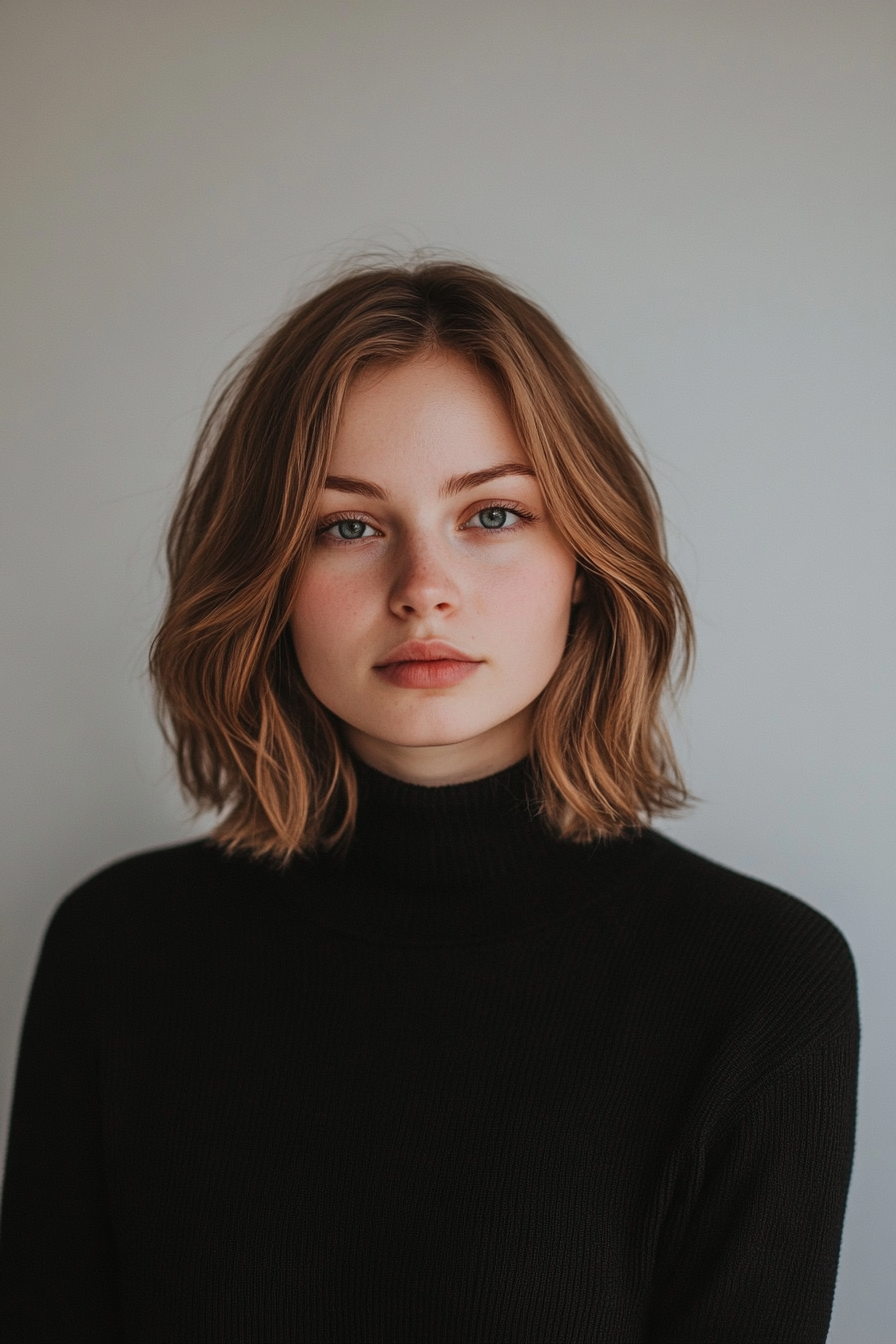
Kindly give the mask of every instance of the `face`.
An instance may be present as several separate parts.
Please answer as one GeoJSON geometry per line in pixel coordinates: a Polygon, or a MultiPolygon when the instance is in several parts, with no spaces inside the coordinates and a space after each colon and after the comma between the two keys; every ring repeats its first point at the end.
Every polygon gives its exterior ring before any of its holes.
{"type": "Polygon", "coordinates": [[[522,758],[528,752],[534,703],[556,669],[565,648],[572,603],[578,599],[575,559],[547,517],[540,489],[501,400],[489,383],[462,359],[439,354],[364,372],[348,393],[320,506],[315,543],[293,604],[291,627],[299,664],[312,693],[342,721],[348,742],[367,763],[399,778],[426,784],[461,782],[490,774],[522,758]]]}

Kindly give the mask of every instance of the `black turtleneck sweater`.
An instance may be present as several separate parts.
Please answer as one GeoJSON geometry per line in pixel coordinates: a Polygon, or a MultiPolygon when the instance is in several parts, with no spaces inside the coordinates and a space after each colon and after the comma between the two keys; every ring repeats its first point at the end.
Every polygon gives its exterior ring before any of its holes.
{"type": "Polygon", "coordinates": [[[45,939],[26,1016],[13,1109],[0,1254],[0,1338],[7,1344],[106,1344],[630,1344],[819,1344],[826,1337],[852,1153],[858,1029],[853,964],[843,938],[824,917],[790,896],[712,864],[653,832],[582,846],[552,840],[527,808],[527,769],[523,763],[479,782],[433,789],[404,784],[360,765],[359,827],[347,854],[274,868],[202,841],[131,857],[94,876],[60,904],[45,939]]]}

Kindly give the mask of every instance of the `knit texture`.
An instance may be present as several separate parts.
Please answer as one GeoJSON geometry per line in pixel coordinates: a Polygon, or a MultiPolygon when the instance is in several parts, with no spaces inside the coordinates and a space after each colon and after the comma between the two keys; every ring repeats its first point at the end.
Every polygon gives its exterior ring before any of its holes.
{"type": "Polygon", "coordinates": [[[434,789],[405,784],[361,765],[358,831],[347,851],[276,868],[203,841],[133,856],[92,877],[59,905],[45,937],[24,1024],[12,1117],[0,1243],[0,1338],[7,1344],[293,1344],[821,1344],[827,1332],[853,1148],[858,1029],[854,967],[844,939],[828,920],[797,899],[711,863],[650,830],[590,846],[556,841],[542,828],[525,761],[483,781],[434,789]]]}

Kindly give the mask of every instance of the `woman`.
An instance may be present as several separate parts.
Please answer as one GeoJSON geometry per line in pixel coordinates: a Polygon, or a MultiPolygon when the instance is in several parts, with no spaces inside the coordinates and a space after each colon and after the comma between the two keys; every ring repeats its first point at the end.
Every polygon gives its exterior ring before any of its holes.
{"type": "Polygon", "coordinates": [[[660,836],[647,823],[686,799],[659,711],[678,647],[690,652],[688,605],[666,560],[655,493],[601,393],[549,318],[489,273],[462,264],[358,268],[295,310],[245,358],[209,413],[172,527],[170,600],[152,651],[152,670],[187,795],[225,814],[210,839],[128,858],[92,878],[60,904],[45,939],[24,1026],[11,1129],[2,1239],[1,1338],[12,1341],[489,1342],[807,1342],[826,1338],[852,1153],[858,1027],[853,966],[844,940],[826,919],[796,899],[719,867],[660,836]]]}

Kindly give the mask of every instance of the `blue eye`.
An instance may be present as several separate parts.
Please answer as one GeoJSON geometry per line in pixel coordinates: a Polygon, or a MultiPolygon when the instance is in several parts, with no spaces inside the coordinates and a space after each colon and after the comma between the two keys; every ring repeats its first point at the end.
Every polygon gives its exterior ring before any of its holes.
{"type": "Polygon", "coordinates": [[[509,510],[501,507],[491,507],[480,511],[477,515],[483,527],[490,529],[498,529],[502,528],[507,520],[509,510]]]}
{"type": "Polygon", "coordinates": [[[363,535],[366,525],[360,520],[355,519],[340,521],[337,527],[340,536],[345,539],[356,539],[363,535]]]}
{"type": "Polygon", "coordinates": [[[481,530],[515,532],[520,527],[535,520],[534,515],[519,506],[513,508],[503,505],[494,504],[478,510],[464,526],[473,530],[481,530]]]}
{"type": "Polygon", "coordinates": [[[371,535],[374,530],[364,520],[356,518],[340,519],[323,530],[331,535],[335,534],[340,540],[349,541],[362,539],[369,528],[371,535]]]}

